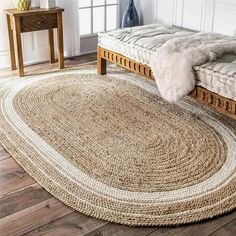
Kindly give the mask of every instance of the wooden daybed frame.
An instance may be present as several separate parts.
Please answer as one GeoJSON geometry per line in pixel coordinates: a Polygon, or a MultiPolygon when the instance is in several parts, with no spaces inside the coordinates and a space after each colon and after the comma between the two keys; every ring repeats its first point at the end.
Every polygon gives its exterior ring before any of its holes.
{"type": "MultiPolygon", "coordinates": [[[[137,62],[133,60],[115,52],[106,49],[98,46],[97,51],[97,66],[98,74],[102,75],[106,75],[106,61],[112,62],[118,65],[135,73],[146,77],[153,80],[154,78],[150,67],[146,65],[137,62]]],[[[194,90],[188,95],[193,98],[194,98],[202,103],[210,106],[236,120],[236,101],[226,98],[208,90],[200,86],[196,86],[195,90],[194,90]]]]}

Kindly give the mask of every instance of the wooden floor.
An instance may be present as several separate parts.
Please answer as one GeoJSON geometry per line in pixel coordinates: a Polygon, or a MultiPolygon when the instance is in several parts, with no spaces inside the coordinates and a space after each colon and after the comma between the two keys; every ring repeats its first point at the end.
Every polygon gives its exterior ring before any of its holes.
{"type": "MultiPolygon", "coordinates": [[[[78,236],[82,235],[91,236],[156,236],[167,236],[165,235],[182,236],[184,235],[189,236],[203,236],[207,235],[216,236],[230,236],[236,235],[236,211],[220,217],[200,223],[177,227],[130,227],[111,223],[103,221],[81,214],[66,206],[48,193],[29,176],[0,145],[0,215],[1,219],[0,222],[1,236],[10,235],[44,235],[67,236],[78,236]]],[[[90,55],[66,61],[66,65],[76,65],[95,60],[95,55],[90,55]]],[[[5,76],[13,76],[16,74],[6,70],[0,72],[0,79],[5,76]]],[[[42,64],[35,67],[29,67],[25,70],[28,74],[32,69],[49,66],[46,64],[42,64]]]]}

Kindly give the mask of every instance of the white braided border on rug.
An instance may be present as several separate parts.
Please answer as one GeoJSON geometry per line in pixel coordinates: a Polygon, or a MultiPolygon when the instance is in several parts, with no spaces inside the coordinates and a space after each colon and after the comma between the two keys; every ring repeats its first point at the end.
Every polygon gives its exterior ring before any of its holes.
{"type": "MultiPolygon", "coordinates": [[[[110,198],[114,201],[118,201],[136,204],[141,205],[141,204],[155,206],[155,203],[160,205],[160,196],[162,197],[162,201],[166,201],[166,203],[173,201],[173,202],[178,201],[185,201],[188,197],[188,200],[197,196],[197,197],[209,194],[226,185],[229,180],[222,184],[222,181],[215,184],[216,189],[212,188],[207,189],[208,185],[205,186],[207,192],[203,193],[202,190],[198,192],[202,194],[195,193],[188,196],[187,191],[192,190],[188,187],[180,190],[171,191],[170,199],[168,199],[168,195],[164,193],[135,193],[122,190],[119,190],[103,184],[93,179],[91,183],[91,181],[85,182],[81,186],[78,182],[78,174],[76,179],[74,179],[75,176],[71,175],[71,170],[73,170],[73,166],[69,163],[68,168],[64,169],[70,177],[73,182],[78,184],[80,187],[84,188],[84,185],[87,185],[86,191],[91,191],[95,194],[103,196],[103,198],[105,194],[107,198],[110,198]],[[172,197],[174,191],[176,197],[172,197]],[[183,193],[181,197],[178,196],[183,193]],[[142,199],[143,203],[140,202],[142,199]],[[139,201],[137,203],[134,201],[139,201]]],[[[208,119],[211,119],[210,125],[218,130],[219,133],[226,135],[225,142],[233,148],[231,153],[232,155],[235,150],[235,135],[226,127],[212,117],[205,117],[206,123],[210,123],[208,119]],[[222,128],[219,127],[222,126],[222,128]]],[[[137,85],[143,88],[152,93],[157,94],[157,90],[153,87],[148,85],[143,82],[140,85],[140,81],[134,81],[134,77],[132,76],[125,75],[123,79],[137,85]]],[[[46,79],[57,76],[53,74],[49,76],[43,76],[39,78],[35,79],[30,79],[30,81],[23,81],[17,86],[13,92],[16,96],[17,92],[15,91],[19,91],[29,84],[44,79],[46,79]]],[[[14,95],[10,92],[7,96],[7,93],[1,103],[1,107],[7,109],[11,108],[12,104],[12,99],[14,99],[14,95]],[[6,97],[9,99],[7,105],[5,102],[6,97]],[[11,96],[8,95],[11,94],[11,96]]],[[[220,201],[214,204],[201,208],[195,209],[190,212],[195,213],[200,212],[204,209],[205,210],[215,207],[221,204],[228,201],[228,198],[225,198],[220,201]]],[[[231,159],[229,157],[227,160],[228,164],[223,166],[220,171],[224,170],[222,173],[226,180],[226,176],[224,174],[228,174],[229,169],[228,168],[232,163],[235,167],[235,162],[232,158],[236,156],[231,156],[231,159]],[[229,163],[229,159],[234,162],[229,163]],[[225,169],[227,172],[225,173],[225,169]]],[[[181,102],[179,105],[186,109],[186,105],[188,106],[187,110],[200,114],[208,115],[198,111],[192,105],[181,102]]],[[[65,162],[63,158],[62,162],[60,163],[54,161],[52,156],[51,164],[56,165],[59,172],[61,167],[65,166],[65,162]]],[[[118,214],[130,217],[136,216],[138,217],[143,216],[139,214],[120,212],[118,214]]],[[[183,216],[191,211],[168,214],[168,217],[172,215],[178,217],[183,216]]],[[[50,150],[51,148],[41,140],[40,141],[43,149],[46,147],[50,151],[52,151],[54,156],[55,149],[50,150]]],[[[98,208],[105,209],[108,213],[113,211],[107,208],[102,208],[92,204],[91,202],[85,202],[93,207],[98,208]]],[[[145,215],[145,217],[153,218],[158,219],[162,219],[165,215],[156,216],[150,215],[145,215]]],[[[107,220],[111,220],[110,218],[102,217],[94,213],[90,213],[90,215],[107,220]]],[[[85,74],[83,73],[91,74],[91,70],[89,71],[80,71],[76,74],[85,74]]],[[[29,140],[25,140],[30,146],[32,143],[32,135],[29,140]]],[[[75,71],[68,73],[69,72],[61,73],[61,75],[71,74],[75,74],[75,71]]],[[[110,76],[119,78],[123,77],[119,74],[115,75],[113,74],[110,76]]],[[[58,185],[57,181],[50,179],[57,185],[63,190],[62,186],[58,185]]],[[[86,178],[82,180],[90,179],[90,177],[82,174],[82,176],[86,178]]],[[[231,173],[231,177],[227,176],[231,179],[235,177],[235,173],[231,173]]],[[[66,191],[70,196],[74,193],[66,191]]],[[[38,143],[32,148],[37,149],[38,143]]],[[[199,185],[199,184],[194,186],[193,191],[199,185]]],[[[43,157],[40,150],[38,150],[41,157],[43,157]]],[[[78,209],[82,212],[87,213],[89,212],[84,211],[80,209],[78,209]]],[[[152,225],[154,224],[144,223],[144,225],[152,225]]],[[[183,223],[186,221],[182,220],[178,222],[183,223]]],[[[23,121],[23,125],[20,129],[25,127],[23,121]]],[[[79,181],[81,181],[81,176],[79,176],[79,181]]],[[[51,178],[48,176],[44,173],[47,178],[51,178]]],[[[12,106],[13,110],[13,117],[14,115],[14,109],[12,106]]],[[[80,202],[85,201],[80,199],[79,199],[80,202]]],[[[78,199],[78,198],[75,194],[74,197],[78,199]]],[[[9,118],[8,121],[13,122],[9,118]]],[[[13,128],[17,130],[17,126],[13,128]]],[[[219,175],[219,179],[223,178],[219,175]]],[[[60,199],[60,195],[56,197],[60,199]]],[[[29,128],[26,124],[26,128],[30,129],[29,128]]],[[[19,134],[22,136],[21,131],[19,134]]],[[[47,153],[51,155],[51,152],[47,153]]],[[[235,194],[230,197],[234,196],[235,198],[235,194]]],[[[214,176],[218,175],[216,173],[214,176]]],[[[75,170],[78,172],[78,169],[75,170]]],[[[4,117],[7,118],[7,116],[4,117]]],[[[16,121],[19,122],[19,120],[16,121]]]]}

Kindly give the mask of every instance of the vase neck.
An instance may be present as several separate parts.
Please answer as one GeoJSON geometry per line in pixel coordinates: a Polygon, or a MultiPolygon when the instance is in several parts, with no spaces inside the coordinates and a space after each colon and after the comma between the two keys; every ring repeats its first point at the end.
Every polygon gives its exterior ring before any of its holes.
{"type": "Polygon", "coordinates": [[[134,1],[133,0],[129,0],[129,5],[134,5],[134,1]]]}

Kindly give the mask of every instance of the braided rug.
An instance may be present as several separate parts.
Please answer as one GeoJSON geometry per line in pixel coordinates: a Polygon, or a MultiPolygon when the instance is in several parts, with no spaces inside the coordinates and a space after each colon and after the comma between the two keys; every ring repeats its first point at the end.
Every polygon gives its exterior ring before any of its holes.
{"type": "Polygon", "coordinates": [[[1,80],[0,87],[1,110],[0,115],[0,138],[2,144],[21,166],[50,193],[68,205],[81,212],[97,218],[129,225],[174,225],[195,222],[228,212],[236,208],[236,126],[235,121],[187,99],[176,104],[169,104],[160,98],[154,82],[115,68],[111,69],[107,76],[99,77],[94,67],[84,67],[77,71],[73,70],[48,75],[34,76],[24,79],[1,80]]]}

